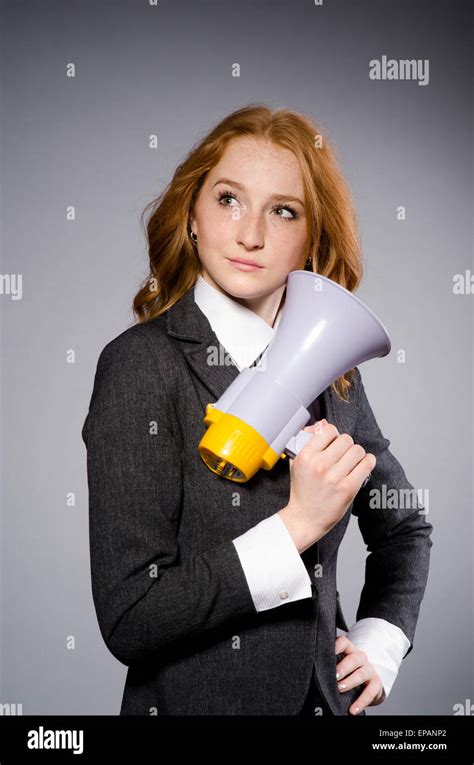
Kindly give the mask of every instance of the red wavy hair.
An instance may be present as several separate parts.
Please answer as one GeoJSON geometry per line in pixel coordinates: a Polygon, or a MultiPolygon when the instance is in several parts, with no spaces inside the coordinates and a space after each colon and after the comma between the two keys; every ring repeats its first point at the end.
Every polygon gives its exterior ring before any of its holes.
{"type": "MultiPolygon", "coordinates": [[[[243,136],[251,136],[268,140],[293,152],[299,162],[304,186],[307,228],[305,261],[311,258],[311,264],[304,267],[333,280],[350,291],[357,289],[362,277],[362,268],[357,216],[348,186],[337,163],[335,148],[318,123],[297,112],[282,108],[273,110],[263,103],[249,104],[231,113],[222,120],[190,150],[183,162],[178,165],[170,182],[162,193],[145,207],[141,216],[142,226],[145,215],[150,212],[145,227],[148,244],[150,272],[134,298],[133,311],[138,323],[144,323],[164,313],[194,285],[202,269],[197,250],[189,236],[189,219],[195,201],[207,174],[220,160],[230,140],[243,136]]],[[[351,369],[331,384],[339,398],[345,401],[355,372],[351,369]]]]}

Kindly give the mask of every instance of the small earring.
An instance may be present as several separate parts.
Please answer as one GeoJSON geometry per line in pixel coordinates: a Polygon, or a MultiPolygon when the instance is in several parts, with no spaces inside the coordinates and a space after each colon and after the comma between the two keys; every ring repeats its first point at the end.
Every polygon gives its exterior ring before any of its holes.
{"type": "Polygon", "coordinates": [[[190,237],[194,243],[197,242],[197,236],[191,229],[190,233],[190,237]]]}

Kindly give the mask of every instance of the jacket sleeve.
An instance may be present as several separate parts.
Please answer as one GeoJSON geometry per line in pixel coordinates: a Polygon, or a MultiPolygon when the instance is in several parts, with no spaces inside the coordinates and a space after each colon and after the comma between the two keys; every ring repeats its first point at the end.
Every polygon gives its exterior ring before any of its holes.
{"type": "Polygon", "coordinates": [[[101,634],[110,652],[125,665],[152,658],[158,659],[165,649],[174,648],[181,640],[194,639],[228,622],[256,612],[244,572],[231,538],[199,553],[181,556],[177,538],[180,521],[182,493],[182,465],[175,406],[168,393],[158,355],[145,334],[135,327],[126,331],[106,345],[99,357],[89,410],[81,433],[87,448],[87,470],[89,494],[89,527],[92,593],[101,634]]]}
{"type": "Polygon", "coordinates": [[[418,493],[408,480],[402,467],[389,449],[390,441],[382,435],[366,395],[360,372],[357,367],[355,379],[358,413],[353,440],[363,446],[366,451],[374,454],[378,461],[367,484],[356,494],[351,512],[358,518],[358,524],[369,553],[366,560],[365,579],[357,612],[356,619],[371,617],[381,618],[399,627],[411,643],[405,656],[412,651],[416,624],[427,581],[429,567],[432,525],[426,521],[427,507],[419,500],[418,493]]]}

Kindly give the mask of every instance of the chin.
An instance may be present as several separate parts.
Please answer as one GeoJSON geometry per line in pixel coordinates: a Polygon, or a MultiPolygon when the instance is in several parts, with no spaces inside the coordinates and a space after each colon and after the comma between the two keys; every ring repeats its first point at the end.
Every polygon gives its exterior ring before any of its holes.
{"type": "Polygon", "coordinates": [[[217,279],[214,276],[214,281],[220,285],[220,287],[233,297],[238,298],[251,298],[260,296],[269,292],[272,290],[272,286],[262,279],[258,277],[258,272],[241,273],[236,276],[227,276],[217,279]]]}

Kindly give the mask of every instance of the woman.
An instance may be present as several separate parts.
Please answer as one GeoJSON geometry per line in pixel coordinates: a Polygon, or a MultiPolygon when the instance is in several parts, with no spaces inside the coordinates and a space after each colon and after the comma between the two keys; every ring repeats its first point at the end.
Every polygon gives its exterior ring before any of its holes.
{"type": "Polygon", "coordinates": [[[112,655],[129,667],[120,713],[126,715],[257,714],[316,715],[364,714],[367,706],[381,703],[389,693],[403,657],[412,650],[415,627],[427,580],[432,528],[423,517],[423,508],[372,508],[369,492],[378,488],[413,489],[376,423],[357,367],[338,379],[312,404],[309,428],[315,435],[294,460],[280,460],[271,471],[260,470],[247,484],[236,484],[216,476],[203,463],[196,448],[205,430],[203,419],[207,403],[218,399],[242,368],[258,361],[280,320],[288,273],[308,267],[354,291],[362,273],[354,209],[330,144],[317,125],[300,114],[256,104],[231,113],[194,147],[152,209],[147,225],[151,273],[133,301],[138,322],[107,344],[100,354],[89,411],[82,431],[88,454],[92,591],[101,634],[112,655]],[[348,631],[336,590],[337,552],[353,511],[370,552],[356,622],[348,631]]]}

